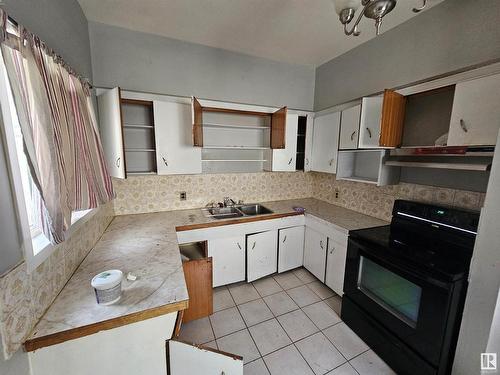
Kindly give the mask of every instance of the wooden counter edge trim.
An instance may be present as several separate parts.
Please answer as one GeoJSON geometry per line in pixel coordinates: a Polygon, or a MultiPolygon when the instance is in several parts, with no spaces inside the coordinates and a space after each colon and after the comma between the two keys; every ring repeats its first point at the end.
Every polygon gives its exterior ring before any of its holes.
{"type": "Polygon", "coordinates": [[[261,215],[249,217],[243,217],[227,220],[221,220],[217,221],[198,224],[193,224],[177,226],[175,229],[179,232],[182,231],[187,231],[196,229],[200,229],[214,227],[252,222],[259,221],[268,220],[286,217],[293,216],[303,215],[303,213],[295,212],[288,212],[288,213],[261,215]]]}
{"type": "Polygon", "coordinates": [[[186,309],[188,306],[188,300],[186,300],[172,303],[162,306],[142,311],[140,311],[127,315],[71,329],[47,335],[29,339],[24,342],[24,349],[27,353],[41,348],[58,344],[71,340],[94,334],[104,330],[108,330],[133,323],[156,317],[170,313],[186,309]]]}

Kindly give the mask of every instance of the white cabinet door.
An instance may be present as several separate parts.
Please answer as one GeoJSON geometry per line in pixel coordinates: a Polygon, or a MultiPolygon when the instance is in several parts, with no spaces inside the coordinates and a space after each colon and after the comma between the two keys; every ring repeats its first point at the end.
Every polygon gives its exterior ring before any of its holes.
{"type": "Polygon", "coordinates": [[[306,130],[305,153],[304,166],[304,171],[311,171],[312,165],[312,149],[313,145],[314,123],[314,119],[313,115],[308,115],[307,117],[306,130]]]}
{"type": "Polygon", "coordinates": [[[340,132],[339,149],[357,149],[358,145],[360,119],[361,105],[358,105],[351,108],[342,111],[340,128],[340,132]]]}
{"type": "Polygon", "coordinates": [[[245,280],[245,236],[238,236],[226,238],[208,240],[208,255],[213,258],[213,286],[215,287],[245,280]]]}
{"type": "Polygon", "coordinates": [[[154,101],[154,112],[155,134],[157,161],[157,168],[158,174],[194,174],[202,172],[201,152],[201,148],[192,146],[191,106],[187,104],[181,103],[158,101],[154,101]]]}
{"type": "Polygon", "coordinates": [[[325,278],[326,255],[327,247],[327,236],[306,226],[305,233],[304,258],[303,263],[305,268],[308,270],[322,282],[324,282],[325,278]]]}
{"type": "Polygon", "coordinates": [[[299,226],[295,227],[285,228],[279,230],[278,261],[278,271],[279,273],[302,266],[303,262],[304,246],[304,233],[305,229],[304,226],[299,226]]]}
{"type": "Polygon", "coordinates": [[[383,97],[374,97],[372,98],[363,98],[362,101],[359,132],[359,148],[380,148],[379,144],[381,128],[381,119],[382,113],[383,97]]]}
{"type": "Polygon", "coordinates": [[[343,287],[345,268],[346,259],[347,253],[347,245],[329,239],[328,247],[327,260],[326,273],[325,284],[329,287],[336,293],[341,296],[343,295],[343,287]]]}
{"type": "Polygon", "coordinates": [[[448,145],[454,146],[471,145],[495,145],[500,125],[500,74],[464,82],[456,84],[448,140],[448,145]]]}
{"type": "Polygon", "coordinates": [[[287,114],[286,118],[285,137],[285,149],[272,149],[272,171],[296,171],[296,157],[297,143],[298,121],[298,114],[287,114]]]}
{"type": "Polygon", "coordinates": [[[167,341],[167,358],[169,370],[169,375],[180,375],[207,374],[220,375],[224,374],[229,375],[243,375],[243,357],[219,351],[214,349],[202,347],[171,339],[167,341]]]}
{"type": "Polygon", "coordinates": [[[99,120],[99,126],[103,150],[106,160],[108,169],[111,176],[119,178],[126,178],[125,167],[125,162],[123,146],[123,133],[121,113],[121,101],[120,88],[113,88],[105,92],[97,97],[99,120]]]}
{"type": "Polygon", "coordinates": [[[314,127],[312,153],[312,170],[320,172],[332,173],[336,172],[338,145],[340,118],[340,111],[322,116],[316,117],[314,121],[314,127]]]}
{"type": "Polygon", "coordinates": [[[250,235],[247,236],[247,281],[250,282],[276,272],[277,268],[277,244],[278,230],[273,230],[250,235]]]}

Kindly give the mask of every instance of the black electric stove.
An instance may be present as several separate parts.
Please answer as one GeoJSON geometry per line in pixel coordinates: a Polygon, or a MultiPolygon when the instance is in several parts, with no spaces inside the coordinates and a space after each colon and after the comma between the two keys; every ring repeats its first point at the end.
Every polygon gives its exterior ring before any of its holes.
{"type": "Polygon", "coordinates": [[[397,200],[394,205],[392,221],[390,225],[350,232],[344,284],[342,319],[392,367],[400,374],[450,374],[467,286],[467,277],[479,219],[479,213],[401,200],[397,200]]]}

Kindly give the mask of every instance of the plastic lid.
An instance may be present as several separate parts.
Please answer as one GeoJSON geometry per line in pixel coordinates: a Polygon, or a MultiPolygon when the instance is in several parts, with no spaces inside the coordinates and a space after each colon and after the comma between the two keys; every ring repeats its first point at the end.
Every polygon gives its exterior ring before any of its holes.
{"type": "Polygon", "coordinates": [[[114,287],[122,281],[123,275],[122,271],[118,270],[109,270],[102,272],[97,275],[92,279],[91,283],[92,287],[93,287],[99,290],[109,289],[114,287]]]}

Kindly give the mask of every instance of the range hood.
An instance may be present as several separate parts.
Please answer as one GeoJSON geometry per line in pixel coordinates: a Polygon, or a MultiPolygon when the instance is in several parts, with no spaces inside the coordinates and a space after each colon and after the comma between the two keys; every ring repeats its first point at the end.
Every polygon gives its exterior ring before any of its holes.
{"type": "Polygon", "coordinates": [[[393,166],[419,168],[426,168],[475,171],[490,171],[494,151],[494,147],[479,147],[457,146],[446,146],[444,147],[434,147],[406,148],[392,149],[383,163],[388,166],[393,166]]]}

